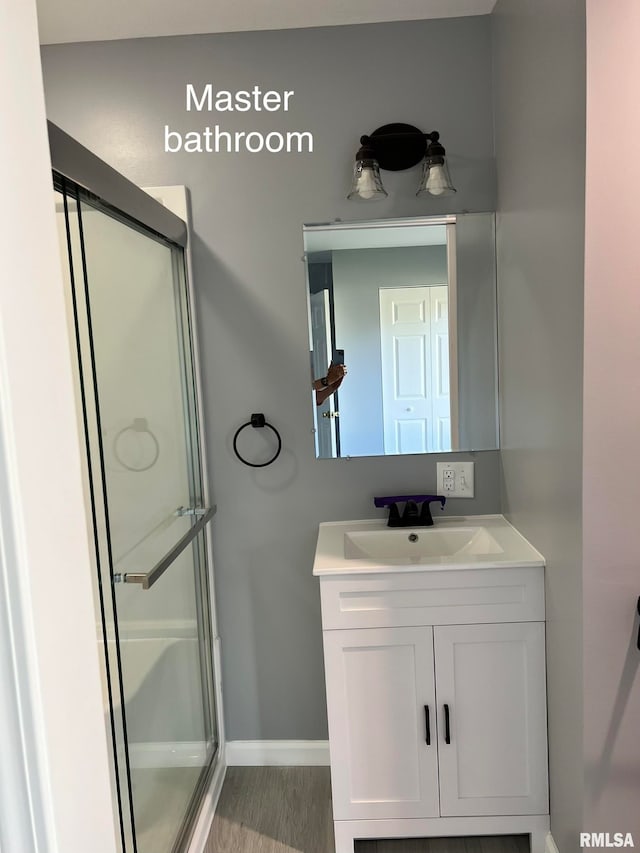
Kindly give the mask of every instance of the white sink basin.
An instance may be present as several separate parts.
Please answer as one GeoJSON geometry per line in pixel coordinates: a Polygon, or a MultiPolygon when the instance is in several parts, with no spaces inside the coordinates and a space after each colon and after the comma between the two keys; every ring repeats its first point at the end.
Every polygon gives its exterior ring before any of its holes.
{"type": "Polygon", "coordinates": [[[394,564],[419,561],[436,557],[495,555],[503,553],[503,549],[486,527],[474,527],[444,528],[434,526],[429,528],[418,528],[414,530],[403,529],[365,530],[344,532],[344,552],[347,559],[364,559],[384,560],[394,564]]]}
{"type": "Polygon", "coordinates": [[[384,520],[369,520],[320,523],[313,571],[314,575],[393,571],[446,570],[501,567],[544,566],[544,558],[501,514],[488,516],[448,517],[436,519],[433,527],[389,528],[384,520]]]}

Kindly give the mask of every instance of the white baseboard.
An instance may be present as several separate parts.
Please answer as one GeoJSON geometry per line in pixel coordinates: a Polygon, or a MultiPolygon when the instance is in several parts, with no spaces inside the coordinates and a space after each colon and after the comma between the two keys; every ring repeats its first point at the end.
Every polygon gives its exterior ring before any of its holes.
{"type": "Polygon", "coordinates": [[[216,767],[207,792],[204,798],[198,818],[188,848],[188,853],[204,853],[214,817],[226,773],[226,766],[224,760],[221,760],[216,767]]]}
{"type": "Polygon", "coordinates": [[[546,835],[546,844],[545,853],[559,853],[558,849],[552,836],[550,832],[546,835]]]}
{"type": "Polygon", "coordinates": [[[328,741],[320,741],[300,740],[294,741],[284,740],[256,741],[229,741],[226,745],[226,765],[231,766],[329,766],[329,750],[328,741]]]}
{"type": "Polygon", "coordinates": [[[131,743],[129,748],[131,768],[201,767],[206,763],[206,743],[196,741],[194,742],[157,742],[131,743]]]}

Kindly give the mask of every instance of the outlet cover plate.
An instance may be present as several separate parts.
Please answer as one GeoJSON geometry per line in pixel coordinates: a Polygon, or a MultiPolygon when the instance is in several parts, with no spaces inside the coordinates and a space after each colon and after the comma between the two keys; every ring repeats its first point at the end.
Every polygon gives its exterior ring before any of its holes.
{"type": "Polygon", "coordinates": [[[474,462],[467,462],[453,461],[451,462],[437,462],[437,487],[438,493],[446,497],[467,498],[474,498],[474,462]]]}

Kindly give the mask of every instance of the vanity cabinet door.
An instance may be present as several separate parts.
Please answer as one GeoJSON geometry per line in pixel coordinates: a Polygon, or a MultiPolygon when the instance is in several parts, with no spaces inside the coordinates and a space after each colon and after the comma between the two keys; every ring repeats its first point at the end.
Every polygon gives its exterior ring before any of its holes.
{"type": "Polygon", "coordinates": [[[440,787],[440,808],[442,816],[514,815],[544,814],[548,811],[544,636],[544,622],[446,626],[434,628],[439,733],[440,787]],[[446,725],[447,711],[449,738],[446,725]]]}
{"type": "Polygon", "coordinates": [[[334,820],[438,816],[437,747],[432,627],[409,628],[395,628],[327,631],[324,636],[334,820]],[[427,743],[427,711],[428,707],[430,743],[427,743]]]}

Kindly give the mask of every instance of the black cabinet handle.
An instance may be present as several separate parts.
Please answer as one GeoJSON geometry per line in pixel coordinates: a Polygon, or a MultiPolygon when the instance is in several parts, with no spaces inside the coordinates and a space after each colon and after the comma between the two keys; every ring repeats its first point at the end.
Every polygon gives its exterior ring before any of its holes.
{"type": "Polygon", "coordinates": [[[445,744],[451,744],[450,727],[450,712],[448,704],[444,704],[445,722],[445,744]]]}
{"type": "Polygon", "coordinates": [[[426,744],[430,746],[431,745],[430,724],[430,713],[429,706],[425,704],[424,708],[425,712],[425,726],[426,744]]]}

